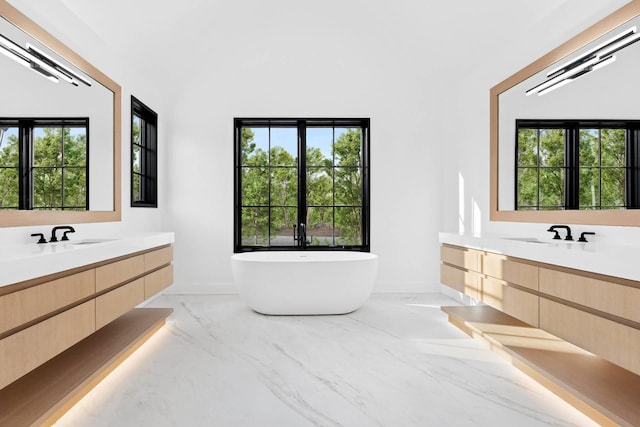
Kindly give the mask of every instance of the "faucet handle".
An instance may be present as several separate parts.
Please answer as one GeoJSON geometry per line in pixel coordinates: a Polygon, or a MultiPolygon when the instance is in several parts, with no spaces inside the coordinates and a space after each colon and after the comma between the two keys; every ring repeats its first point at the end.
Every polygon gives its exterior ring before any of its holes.
{"type": "Polygon", "coordinates": [[[561,238],[557,230],[553,229],[549,229],[546,231],[550,232],[554,232],[555,234],[552,239],[558,240],[562,239],[561,238]]]}
{"type": "Polygon", "coordinates": [[[37,243],[39,244],[43,244],[47,243],[46,239],[44,238],[44,234],[42,233],[34,233],[30,235],[33,237],[41,236],[40,237],[37,243]]]}
{"type": "Polygon", "coordinates": [[[66,230],[68,231],[64,231],[63,234],[62,238],[59,240],[64,241],[68,241],[69,239],[67,235],[69,233],[73,233],[76,231],[74,230],[66,230]]]}
{"type": "Polygon", "coordinates": [[[597,233],[593,232],[582,232],[578,240],[578,242],[588,242],[586,238],[585,239],[585,235],[594,235],[597,233]]]}

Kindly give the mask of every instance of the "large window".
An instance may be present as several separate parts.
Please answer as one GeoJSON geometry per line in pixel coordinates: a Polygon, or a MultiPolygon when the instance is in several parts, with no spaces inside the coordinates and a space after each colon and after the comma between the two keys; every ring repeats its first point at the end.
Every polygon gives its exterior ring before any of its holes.
{"type": "Polygon", "coordinates": [[[131,135],[131,207],[157,207],[157,114],[137,99],[131,96],[131,114],[132,118],[131,135]]]}
{"type": "Polygon", "coordinates": [[[639,208],[640,175],[638,171],[640,166],[638,157],[640,144],[639,136],[640,122],[632,121],[543,121],[517,120],[516,125],[517,130],[516,161],[516,206],[518,210],[540,210],[579,209],[583,210],[639,208]]]}
{"type": "Polygon", "coordinates": [[[13,119],[0,119],[0,209],[23,210],[73,210],[84,211],[88,209],[89,204],[88,181],[89,119],[13,119]]]}
{"type": "Polygon", "coordinates": [[[235,119],[235,218],[234,248],[235,252],[271,249],[320,249],[369,251],[369,119],[235,119]]]}

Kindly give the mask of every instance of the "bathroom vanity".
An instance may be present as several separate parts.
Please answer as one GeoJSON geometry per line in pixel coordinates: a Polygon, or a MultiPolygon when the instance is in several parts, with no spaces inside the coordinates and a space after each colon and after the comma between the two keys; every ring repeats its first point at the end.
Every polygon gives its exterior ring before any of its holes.
{"type": "MultiPolygon", "coordinates": [[[[640,292],[640,272],[633,268],[636,251],[632,248],[599,246],[595,243],[557,242],[533,238],[493,237],[475,238],[440,232],[441,252],[441,282],[485,305],[468,309],[466,314],[458,308],[444,309],[458,326],[469,332],[465,322],[483,324],[475,333],[493,335],[500,344],[508,347],[513,344],[519,358],[523,353],[522,348],[542,350],[549,342],[562,351],[547,351],[547,358],[557,363],[567,354],[580,354],[592,360],[603,359],[602,368],[606,375],[593,371],[593,375],[608,376],[616,395],[624,383],[635,392],[622,398],[611,396],[618,404],[626,399],[631,399],[628,405],[632,410],[631,414],[621,411],[630,417],[639,417],[637,396],[640,391],[640,292]],[[486,322],[471,318],[480,314],[497,319],[486,322]],[[541,336],[548,342],[544,345],[540,344],[541,336]],[[500,329],[502,337],[497,338],[496,331],[500,329]],[[497,315],[494,309],[509,316],[497,315]],[[532,346],[532,336],[538,341],[532,346]]],[[[601,407],[602,402],[594,398],[589,404],[625,426],[625,418],[617,418],[618,412],[601,407]]],[[[585,384],[590,384],[591,378],[573,373],[585,384]]],[[[587,394],[605,386],[590,386],[587,394]]],[[[560,366],[561,371],[570,372],[571,368],[560,366]]],[[[541,374],[548,380],[552,375],[541,374]]],[[[561,387],[571,388],[564,383],[561,387]]]]}
{"type": "Polygon", "coordinates": [[[636,252],[628,248],[611,248],[597,247],[595,243],[558,243],[530,240],[513,240],[506,238],[469,238],[441,233],[441,282],[473,298],[538,328],[542,329],[640,375],[640,313],[637,309],[640,305],[640,273],[631,268],[636,262],[631,259],[636,252]]]}
{"type": "Polygon", "coordinates": [[[0,372],[0,425],[39,424],[57,418],[56,412],[78,400],[85,393],[130,353],[162,326],[171,309],[134,308],[173,283],[173,233],[149,233],[123,238],[82,240],[43,245],[30,244],[19,248],[1,248],[8,253],[0,262],[2,274],[0,285],[0,358],[2,365],[0,372]],[[57,396],[47,396],[38,386],[53,391],[57,396]],[[33,418],[34,409],[44,408],[38,418],[33,418]],[[43,406],[38,397],[50,401],[43,406]]]}

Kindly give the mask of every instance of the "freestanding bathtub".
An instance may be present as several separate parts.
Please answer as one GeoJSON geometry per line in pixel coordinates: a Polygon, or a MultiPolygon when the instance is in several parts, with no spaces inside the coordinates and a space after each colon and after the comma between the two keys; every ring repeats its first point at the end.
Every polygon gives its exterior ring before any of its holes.
{"type": "Polygon", "coordinates": [[[378,256],[370,253],[333,251],[267,251],[233,254],[231,258],[232,274],[241,296],[249,307],[259,313],[274,315],[302,315],[343,314],[351,312],[362,306],[370,296],[377,272],[378,256]]]}

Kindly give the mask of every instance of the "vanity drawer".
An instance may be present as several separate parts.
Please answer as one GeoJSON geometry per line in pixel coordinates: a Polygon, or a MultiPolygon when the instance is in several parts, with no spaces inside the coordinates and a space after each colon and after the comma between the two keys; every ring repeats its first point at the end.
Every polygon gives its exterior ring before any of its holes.
{"type": "Polygon", "coordinates": [[[441,264],[441,283],[442,283],[467,295],[475,299],[479,299],[480,295],[479,291],[480,287],[480,276],[478,273],[471,271],[467,271],[444,264],[441,264]]]}
{"type": "Polygon", "coordinates": [[[95,318],[96,330],[101,328],[144,301],[145,297],[145,278],[141,278],[113,290],[96,298],[96,314],[95,318]]]}
{"type": "Polygon", "coordinates": [[[640,323],[640,288],[626,286],[586,276],[581,276],[565,272],[540,267],[540,292],[550,295],[607,313],[640,323]]]}
{"type": "Polygon", "coordinates": [[[117,285],[128,281],[133,278],[144,274],[144,256],[142,255],[132,257],[96,268],[96,292],[99,292],[117,285]]]}
{"type": "Polygon", "coordinates": [[[480,251],[477,250],[459,247],[441,246],[441,262],[460,267],[469,270],[480,272],[480,251]]]}
{"type": "Polygon", "coordinates": [[[0,389],[9,384],[88,336],[95,331],[95,302],[91,300],[7,337],[0,341],[0,359],[2,363],[0,371],[0,389]]]}
{"type": "Polygon", "coordinates": [[[482,272],[486,275],[534,290],[538,290],[538,268],[537,266],[519,262],[502,255],[491,253],[485,253],[482,257],[482,272]]]}
{"type": "Polygon", "coordinates": [[[541,296],[540,301],[540,327],[548,332],[604,358],[633,372],[640,376],[640,330],[546,299],[541,296]]]}
{"type": "Polygon", "coordinates": [[[482,302],[516,318],[537,328],[539,323],[538,317],[539,303],[539,297],[533,294],[510,286],[504,281],[489,277],[483,277],[482,284],[481,298],[482,302]]]}
{"type": "Polygon", "coordinates": [[[171,263],[173,259],[173,247],[169,246],[161,249],[150,252],[144,254],[144,267],[146,272],[156,269],[160,267],[171,263]]]}
{"type": "Polygon", "coordinates": [[[169,265],[145,276],[144,281],[145,299],[147,299],[161,291],[173,283],[173,265],[169,265]]]}
{"type": "Polygon", "coordinates": [[[94,294],[95,290],[95,270],[91,269],[80,273],[58,279],[8,294],[0,296],[0,334],[73,304],[94,294]]]}

